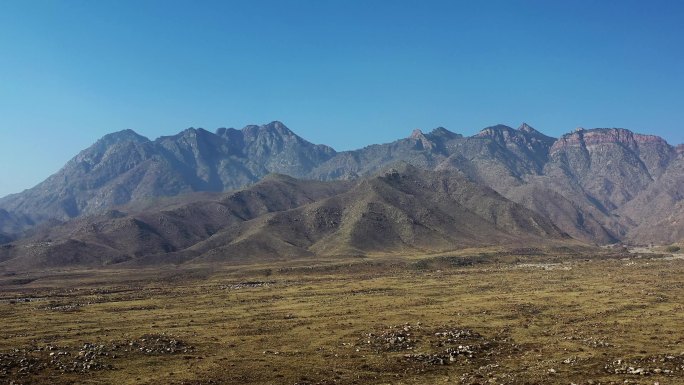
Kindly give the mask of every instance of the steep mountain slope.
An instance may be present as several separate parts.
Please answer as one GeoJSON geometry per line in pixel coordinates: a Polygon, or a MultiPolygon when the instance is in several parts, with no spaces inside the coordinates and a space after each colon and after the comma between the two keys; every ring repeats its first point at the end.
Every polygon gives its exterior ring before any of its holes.
{"type": "Polygon", "coordinates": [[[653,243],[658,244],[664,244],[684,241],[684,156],[680,156],[672,161],[660,178],[650,185],[635,198],[620,208],[618,212],[635,226],[627,234],[628,239],[643,244],[653,243]]]}
{"type": "Polygon", "coordinates": [[[546,218],[504,198],[492,190],[478,185],[451,171],[432,172],[404,164],[398,168],[356,183],[301,181],[282,176],[268,178],[247,189],[236,192],[217,200],[199,201],[164,210],[132,214],[112,210],[102,214],[75,219],[0,249],[0,263],[4,268],[21,269],[74,266],[96,266],[126,262],[144,264],[229,261],[259,261],[277,258],[293,258],[401,252],[437,252],[472,246],[504,244],[545,244],[566,239],[565,235],[546,218]]]}
{"type": "Polygon", "coordinates": [[[547,160],[549,150],[553,142],[552,138],[544,136],[526,124],[524,124],[516,130],[503,125],[499,125],[486,128],[476,135],[456,144],[447,158],[437,165],[437,169],[453,169],[458,170],[472,180],[491,187],[500,193],[505,195],[509,189],[525,184],[528,176],[539,174],[547,160]]]}
{"type": "Polygon", "coordinates": [[[28,222],[40,223],[50,219],[64,220],[84,214],[92,214],[114,206],[151,197],[170,196],[196,191],[226,191],[254,183],[268,173],[281,172],[296,176],[305,175],[313,166],[331,157],[336,152],[327,146],[315,145],[300,138],[278,121],[262,126],[247,126],[242,130],[220,129],[214,134],[202,129],[188,129],[176,135],[151,141],[129,130],[107,135],[69,161],[61,170],[32,189],[0,199],[0,207],[16,216],[26,217],[28,222]]]}
{"type": "Polygon", "coordinates": [[[30,237],[0,249],[0,261],[7,261],[4,265],[20,268],[50,267],[70,265],[92,265],[97,266],[122,262],[138,257],[169,253],[186,248],[209,237],[224,228],[272,212],[286,210],[338,194],[350,188],[352,184],[348,182],[329,182],[303,181],[280,175],[271,175],[249,188],[215,197],[209,200],[199,200],[161,209],[127,213],[117,210],[112,210],[99,214],[77,218],[58,226],[45,226],[30,237]]]}
{"type": "Polygon", "coordinates": [[[0,200],[0,205],[13,214],[26,216],[39,223],[52,218],[61,219],[74,217],[94,206],[100,208],[122,203],[125,195],[129,195],[137,179],[143,175],[140,165],[150,161],[153,153],[149,140],[128,130],[107,135],[69,161],[60,171],[35,187],[18,194],[11,195],[0,200]]]}
{"type": "MultiPolygon", "coordinates": [[[[590,242],[607,243],[636,240],[629,235],[630,229],[639,223],[621,215],[617,209],[627,204],[662,177],[665,170],[677,155],[674,148],[658,137],[636,134],[624,129],[599,129],[587,130],[579,129],[563,136],[552,145],[549,154],[549,161],[545,164],[542,175],[529,178],[525,184],[505,193],[508,198],[523,204],[550,218],[562,229],[574,237],[590,242]]],[[[645,216],[651,215],[649,206],[651,202],[642,202],[641,213],[645,216]]]]}
{"type": "Polygon", "coordinates": [[[195,245],[187,250],[188,255],[201,262],[245,259],[255,255],[265,258],[299,257],[317,255],[365,255],[371,253],[435,252],[482,245],[540,243],[563,239],[564,235],[547,219],[504,198],[492,190],[473,183],[452,171],[431,172],[405,164],[380,175],[362,180],[351,190],[335,196],[290,210],[270,214],[230,227],[195,245]]]}
{"type": "Polygon", "coordinates": [[[34,226],[34,223],[27,216],[18,216],[3,209],[0,209],[0,244],[7,242],[13,238],[12,234],[18,234],[34,226]]]}
{"type": "Polygon", "coordinates": [[[453,133],[441,127],[426,134],[419,130],[414,130],[410,137],[384,144],[374,144],[358,150],[340,152],[311,171],[307,176],[314,179],[330,180],[344,178],[351,179],[361,176],[370,175],[398,161],[404,161],[419,167],[429,169],[433,168],[450,154],[459,143],[465,140],[462,135],[453,133]]]}
{"type": "Polygon", "coordinates": [[[607,210],[613,210],[629,201],[656,179],[661,176],[667,166],[676,155],[674,148],[670,146],[660,137],[636,134],[624,129],[604,129],[580,130],[564,135],[551,148],[551,161],[548,167],[560,169],[577,179],[582,188],[601,206],[607,210]]]}

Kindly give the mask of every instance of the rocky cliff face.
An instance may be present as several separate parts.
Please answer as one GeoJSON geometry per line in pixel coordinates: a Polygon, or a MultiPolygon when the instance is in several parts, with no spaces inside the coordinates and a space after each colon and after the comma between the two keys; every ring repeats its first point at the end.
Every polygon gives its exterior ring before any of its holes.
{"type": "Polygon", "coordinates": [[[642,244],[664,244],[684,241],[684,156],[680,155],[672,161],[661,175],[634,199],[628,202],[618,209],[618,213],[627,221],[634,225],[629,231],[626,238],[642,244]]]}
{"type": "Polygon", "coordinates": [[[653,144],[658,144],[662,146],[667,146],[667,143],[660,136],[637,134],[625,129],[619,128],[601,128],[589,130],[578,128],[574,132],[563,135],[560,139],[556,141],[552,147],[552,153],[560,149],[573,146],[577,147],[586,146],[594,146],[602,144],[618,144],[637,150],[640,145],[653,144]]]}
{"type": "MultiPolygon", "coordinates": [[[[0,232],[6,240],[37,224],[47,221],[63,221],[86,214],[94,214],[115,206],[198,191],[220,192],[253,184],[269,173],[276,172],[300,178],[324,180],[353,180],[371,175],[399,161],[425,169],[455,171],[469,181],[489,187],[509,199],[552,219],[560,229],[581,240],[602,243],[635,240],[642,242],[649,237],[643,224],[671,228],[675,221],[668,219],[669,206],[678,207],[682,200],[679,181],[684,173],[679,165],[684,154],[683,146],[673,147],[657,136],[637,134],[620,128],[578,129],[554,140],[524,123],[517,129],[502,125],[488,127],[472,137],[464,137],[440,127],[429,132],[414,130],[410,136],[390,143],[373,145],[354,151],[335,152],[330,146],[311,144],[295,134],[279,121],[260,126],[251,125],[241,129],[221,128],[214,132],[191,128],[172,136],[165,136],[152,141],[129,130],[107,135],[67,163],[60,171],[32,189],[0,199],[0,232]]],[[[662,231],[661,242],[678,241],[679,231],[662,231]]]]}
{"type": "Polygon", "coordinates": [[[625,129],[613,128],[603,128],[590,130],[579,129],[572,133],[563,136],[551,146],[551,153],[556,154],[576,150],[594,153],[610,149],[604,146],[619,146],[633,153],[645,167],[651,177],[658,177],[664,170],[677,153],[676,149],[671,146],[663,139],[657,136],[637,134],[625,129]]]}
{"type": "Polygon", "coordinates": [[[563,136],[553,144],[550,150],[551,162],[546,166],[550,169],[558,168],[576,179],[583,189],[606,210],[614,210],[636,197],[642,191],[655,180],[659,178],[676,155],[676,150],[662,139],[655,136],[635,134],[625,129],[601,129],[587,130],[579,129],[574,132],[563,136]]]}

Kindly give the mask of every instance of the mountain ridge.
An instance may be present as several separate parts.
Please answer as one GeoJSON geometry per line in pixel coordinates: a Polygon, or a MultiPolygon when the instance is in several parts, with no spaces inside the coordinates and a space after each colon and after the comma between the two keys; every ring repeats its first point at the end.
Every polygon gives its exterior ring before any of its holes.
{"type": "MultiPolygon", "coordinates": [[[[661,178],[676,179],[682,171],[674,166],[683,155],[682,145],[674,147],[661,138],[616,128],[577,129],[556,139],[545,135],[524,122],[517,129],[501,124],[484,128],[475,135],[467,137],[439,127],[426,133],[416,129],[408,137],[388,143],[371,145],[355,150],[337,152],[332,147],[310,143],[297,135],[281,122],[275,121],[264,125],[248,125],[242,129],[220,128],[213,132],[198,128],[189,128],[177,134],[151,140],[130,129],[108,134],[70,160],[62,169],[33,188],[0,199],[0,209],[7,213],[0,217],[0,232],[4,241],[20,237],[22,232],[44,222],[65,221],[134,202],[195,192],[221,192],[250,186],[271,173],[280,173],[299,178],[318,180],[354,180],[368,176],[400,161],[428,170],[450,170],[458,172],[470,181],[489,187],[506,198],[553,219],[563,231],[583,241],[598,244],[644,239],[642,222],[665,224],[668,213],[662,206],[679,204],[682,197],[670,191],[677,183],[667,183],[661,178]]],[[[663,242],[677,242],[676,235],[658,238],[663,242]]],[[[681,234],[681,230],[673,229],[664,233],[681,234]]]]}
{"type": "Polygon", "coordinates": [[[439,252],[474,246],[566,242],[568,237],[546,218],[505,198],[491,189],[471,182],[456,172],[423,170],[405,163],[398,163],[391,168],[358,181],[304,181],[281,175],[270,175],[248,188],[205,199],[194,200],[177,206],[135,212],[124,208],[74,219],[61,226],[45,227],[33,235],[0,249],[0,268],[19,269],[107,265],[230,262],[298,258],[373,255],[380,253],[439,252]]]}

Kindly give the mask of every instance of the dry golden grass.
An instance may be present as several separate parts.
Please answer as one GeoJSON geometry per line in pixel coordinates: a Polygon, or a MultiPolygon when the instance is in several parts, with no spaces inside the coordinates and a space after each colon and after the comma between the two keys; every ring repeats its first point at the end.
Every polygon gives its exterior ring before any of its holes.
{"type": "Polygon", "coordinates": [[[471,257],[402,258],[311,263],[304,262],[265,266],[170,268],[157,270],[78,272],[7,276],[0,279],[0,383],[35,384],[444,384],[600,384],[673,384],[684,383],[684,260],[661,258],[588,258],[576,256],[511,256],[501,253],[471,257]],[[461,342],[475,347],[472,357],[460,356],[446,365],[437,365],[419,358],[443,353],[447,346],[435,333],[452,330],[469,330],[482,336],[461,342]],[[77,360],[84,344],[104,345],[107,355],[96,355],[92,369],[64,373],[49,362],[51,352],[67,352],[63,360],[77,360]],[[159,338],[164,349],[172,338],[180,342],[173,352],[142,352],[138,349],[159,338]],[[411,351],[384,338],[407,325],[411,351]],[[22,358],[34,363],[21,374],[22,358]],[[33,297],[28,303],[18,299],[33,297]]]}

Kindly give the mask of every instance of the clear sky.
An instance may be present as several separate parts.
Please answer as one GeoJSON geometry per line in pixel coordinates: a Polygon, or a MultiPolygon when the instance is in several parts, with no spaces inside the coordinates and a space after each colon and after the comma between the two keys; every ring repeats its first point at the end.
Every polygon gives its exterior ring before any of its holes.
{"type": "Polygon", "coordinates": [[[59,169],[66,161],[106,133],[131,128],[152,139],[193,126],[211,130],[280,120],[304,138],[342,150],[407,137],[414,128],[428,130],[440,126],[468,135],[499,122],[516,127],[523,121],[554,137],[578,127],[624,127],[639,132],[661,135],[673,144],[684,142],[684,1],[575,0],[506,1],[293,0],[247,1],[0,0],[0,196],[29,188],[59,169]]]}

